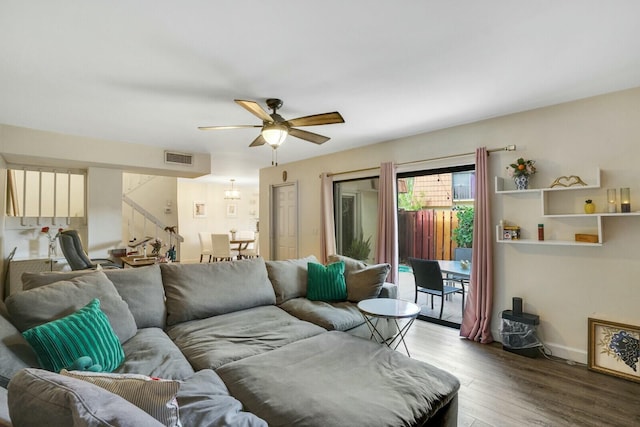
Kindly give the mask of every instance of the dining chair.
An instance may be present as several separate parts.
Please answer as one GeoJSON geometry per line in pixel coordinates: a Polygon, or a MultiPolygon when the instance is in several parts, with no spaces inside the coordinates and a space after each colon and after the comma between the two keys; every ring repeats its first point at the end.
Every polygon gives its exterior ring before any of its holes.
{"type": "Polygon", "coordinates": [[[259,255],[258,247],[259,243],[259,233],[255,232],[249,232],[253,234],[252,238],[254,239],[254,242],[249,244],[246,249],[245,248],[242,252],[242,257],[247,258],[251,258],[258,257],[259,255]]]}
{"type": "Polygon", "coordinates": [[[200,250],[200,261],[202,264],[204,255],[209,257],[209,262],[211,262],[212,256],[212,247],[211,232],[199,232],[200,250]]]}
{"type": "Polygon", "coordinates": [[[410,263],[413,271],[415,282],[415,298],[414,302],[417,302],[418,293],[424,293],[431,296],[431,309],[433,309],[433,297],[437,296],[441,298],[441,305],[439,319],[442,319],[444,305],[447,295],[458,293],[462,293],[462,312],[464,315],[464,289],[453,286],[446,285],[445,282],[450,283],[444,279],[437,260],[429,260],[414,258],[409,258],[410,263]]]}
{"type": "Polygon", "coordinates": [[[211,256],[214,261],[230,261],[234,258],[238,257],[239,253],[237,250],[232,250],[230,244],[230,239],[228,234],[211,234],[210,237],[212,245],[212,249],[211,256]]]}

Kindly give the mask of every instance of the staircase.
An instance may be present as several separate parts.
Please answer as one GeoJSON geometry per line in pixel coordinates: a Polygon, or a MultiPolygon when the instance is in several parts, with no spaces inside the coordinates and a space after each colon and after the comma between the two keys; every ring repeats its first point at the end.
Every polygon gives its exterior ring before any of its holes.
{"type": "Polygon", "coordinates": [[[184,242],[184,237],[176,232],[172,234],[169,230],[170,227],[176,228],[175,226],[164,224],[163,222],[125,194],[123,194],[122,199],[124,204],[129,210],[128,214],[123,208],[123,217],[128,218],[127,222],[129,226],[129,247],[133,248],[136,242],[142,241],[148,238],[160,239],[167,246],[163,246],[161,253],[166,253],[169,249],[171,244],[175,246],[178,261],[180,258],[180,243],[184,242]]]}

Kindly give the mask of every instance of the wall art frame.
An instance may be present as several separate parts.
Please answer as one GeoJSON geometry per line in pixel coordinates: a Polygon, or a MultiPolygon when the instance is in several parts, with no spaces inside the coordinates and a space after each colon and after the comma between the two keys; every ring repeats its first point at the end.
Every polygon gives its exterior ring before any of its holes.
{"type": "Polygon", "coordinates": [[[194,218],[206,218],[207,216],[207,207],[206,202],[202,201],[194,201],[193,204],[193,214],[194,218]]]}
{"type": "Polygon", "coordinates": [[[640,354],[640,326],[594,318],[588,318],[588,369],[594,371],[615,376],[640,383],[640,366],[639,362],[640,354]]]}
{"type": "Polygon", "coordinates": [[[228,203],[226,207],[226,216],[231,218],[239,216],[238,215],[238,205],[235,203],[228,203]]]}

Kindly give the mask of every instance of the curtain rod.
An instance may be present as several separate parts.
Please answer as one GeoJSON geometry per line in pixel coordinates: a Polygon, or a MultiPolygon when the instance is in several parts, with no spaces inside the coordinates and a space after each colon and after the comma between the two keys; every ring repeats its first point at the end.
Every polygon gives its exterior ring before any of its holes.
{"type": "MultiPolygon", "coordinates": [[[[466,153],[450,155],[432,158],[399,163],[396,164],[397,166],[414,164],[421,163],[429,161],[434,161],[447,159],[466,156],[475,154],[475,152],[469,152],[471,153],[466,153]]],[[[361,172],[372,170],[379,169],[379,165],[374,167],[371,167],[351,170],[327,174],[329,177],[338,175],[361,172]]],[[[487,150],[488,154],[493,152],[508,151],[516,151],[516,145],[509,145],[504,147],[487,150]]]]}

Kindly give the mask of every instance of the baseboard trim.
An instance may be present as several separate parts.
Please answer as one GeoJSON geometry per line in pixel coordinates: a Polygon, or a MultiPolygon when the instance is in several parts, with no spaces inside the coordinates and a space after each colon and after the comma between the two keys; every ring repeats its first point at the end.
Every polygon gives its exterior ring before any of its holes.
{"type": "MultiPolygon", "coordinates": [[[[582,364],[587,364],[588,358],[587,351],[550,342],[543,342],[544,350],[545,348],[547,354],[551,353],[550,355],[561,359],[573,361],[582,364]]],[[[492,331],[493,337],[495,341],[502,343],[501,339],[501,335],[499,331],[492,331]]]]}

